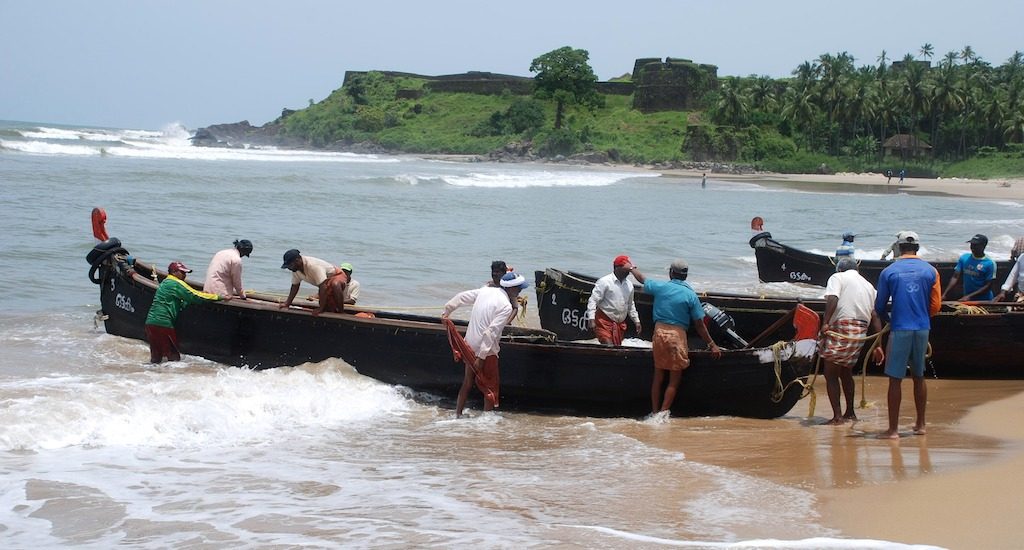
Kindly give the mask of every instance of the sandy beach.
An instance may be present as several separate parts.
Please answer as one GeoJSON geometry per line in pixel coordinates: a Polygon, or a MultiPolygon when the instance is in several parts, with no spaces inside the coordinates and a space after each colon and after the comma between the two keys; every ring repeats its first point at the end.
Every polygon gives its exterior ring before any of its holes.
{"type": "MultiPolygon", "coordinates": [[[[885,175],[868,173],[864,174],[844,173],[829,175],[803,174],[783,174],[765,173],[746,175],[724,174],[708,174],[709,178],[731,181],[755,181],[759,183],[774,183],[807,190],[822,190],[835,191],[837,187],[857,188],[862,187],[864,191],[878,193],[939,194],[985,199],[1024,200],[1024,179],[1006,179],[990,180],[954,178],[946,179],[905,178],[901,184],[895,176],[888,184],[885,175]]],[[[675,176],[691,177],[700,180],[702,172],[684,170],[658,170],[663,174],[675,176]]]]}

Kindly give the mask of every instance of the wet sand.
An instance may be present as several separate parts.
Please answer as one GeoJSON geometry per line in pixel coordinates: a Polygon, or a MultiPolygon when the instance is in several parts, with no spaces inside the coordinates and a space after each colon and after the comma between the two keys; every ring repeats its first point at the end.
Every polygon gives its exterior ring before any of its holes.
{"type": "MultiPolygon", "coordinates": [[[[804,398],[785,419],[771,421],[747,419],[693,418],[671,419],[669,429],[658,429],[642,424],[627,434],[652,445],[683,452],[688,460],[725,467],[816,493],[820,505],[814,522],[837,531],[840,537],[884,540],[912,544],[928,544],[951,548],[1021,548],[1019,520],[1024,510],[1024,428],[1024,381],[929,380],[928,434],[919,436],[910,434],[914,419],[911,380],[904,381],[900,440],[882,440],[874,437],[887,426],[886,392],[888,381],[883,377],[867,377],[865,394],[857,377],[857,402],[866,394],[867,407],[857,409],[858,421],[839,426],[821,425],[831,414],[822,378],[817,378],[814,414],[808,417],[812,400],[804,398]]],[[[794,540],[811,534],[793,532],[794,540]]]]}

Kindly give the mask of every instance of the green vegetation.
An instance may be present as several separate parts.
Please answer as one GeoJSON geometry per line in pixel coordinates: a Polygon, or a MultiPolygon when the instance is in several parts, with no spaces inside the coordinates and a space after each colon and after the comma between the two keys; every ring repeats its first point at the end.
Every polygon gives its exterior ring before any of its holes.
{"type": "MultiPolygon", "coordinates": [[[[705,161],[746,163],[763,170],[793,173],[828,171],[881,172],[905,168],[910,176],[999,178],[1024,175],[1024,54],[1017,52],[997,68],[977,57],[969,46],[947,54],[931,67],[932,46],[925,43],[917,60],[909,54],[893,64],[883,50],[875,65],[856,67],[849,53],[824,54],[795,68],[791,78],[777,79],[761,76],[719,78],[720,86],[701,97],[702,110],[642,113],[632,108],[632,96],[598,94],[586,51],[565,47],[534,58],[529,70],[536,73],[534,97],[505,93],[494,95],[432,91],[427,80],[372,72],[356,75],[324,100],[282,118],[283,133],[320,148],[364,143],[376,144],[390,150],[418,153],[486,154],[513,142],[541,157],[600,151],[615,161],[634,163],[705,161]]],[[[629,73],[616,80],[629,81],[629,73]]]]}

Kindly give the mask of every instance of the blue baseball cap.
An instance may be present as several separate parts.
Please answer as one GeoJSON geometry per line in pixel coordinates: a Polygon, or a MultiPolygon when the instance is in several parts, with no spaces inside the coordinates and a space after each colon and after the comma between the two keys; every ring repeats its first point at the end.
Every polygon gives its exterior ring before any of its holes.
{"type": "Polygon", "coordinates": [[[523,276],[513,272],[508,272],[501,278],[500,283],[501,287],[506,288],[512,288],[517,287],[521,289],[525,289],[529,287],[529,284],[523,276]]]}

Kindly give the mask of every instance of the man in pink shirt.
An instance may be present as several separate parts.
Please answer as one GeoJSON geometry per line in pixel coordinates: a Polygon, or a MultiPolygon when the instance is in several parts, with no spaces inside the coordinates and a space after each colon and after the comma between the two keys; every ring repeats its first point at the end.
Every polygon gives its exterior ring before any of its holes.
{"type": "Polygon", "coordinates": [[[244,300],[247,299],[242,284],[242,269],[241,256],[249,257],[253,249],[251,241],[244,239],[234,241],[234,247],[222,250],[214,255],[207,269],[203,290],[209,293],[230,296],[237,296],[244,300]]]}

